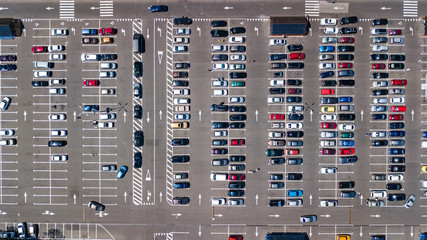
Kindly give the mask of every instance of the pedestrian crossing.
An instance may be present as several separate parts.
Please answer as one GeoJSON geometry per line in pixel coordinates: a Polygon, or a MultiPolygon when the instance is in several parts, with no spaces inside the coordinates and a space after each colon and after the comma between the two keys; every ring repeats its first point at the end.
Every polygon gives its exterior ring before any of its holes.
{"type": "Polygon", "coordinates": [[[60,18],[63,19],[73,19],[74,17],[75,5],[74,0],[60,0],[60,4],[59,8],[60,18]]]}
{"type": "Polygon", "coordinates": [[[319,0],[305,0],[305,15],[312,16],[319,16],[319,0]]]}
{"type": "Polygon", "coordinates": [[[417,17],[418,15],[418,0],[404,0],[403,3],[403,16],[406,17],[417,17]]]}
{"type": "Polygon", "coordinates": [[[113,15],[113,0],[101,0],[100,3],[100,17],[112,17],[113,15]]]}

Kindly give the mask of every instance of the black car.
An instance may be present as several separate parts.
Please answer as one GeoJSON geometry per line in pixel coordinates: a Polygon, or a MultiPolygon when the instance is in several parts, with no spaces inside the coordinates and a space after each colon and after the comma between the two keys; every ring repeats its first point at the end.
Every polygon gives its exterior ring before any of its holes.
{"type": "Polygon", "coordinates": [[[354,60],[354,55],[352,54],[338,54],[338,60],[354,60]]]}
{"type": "Polygon", "coordinates": [[[211,37],[227,37],[228,35],[228,31],[224,30],[216,29],[215,30],[211,30],[210,35],[211,33],[211,37]]]}
{"type": "Polygon", "coordinates": [[[219,111],[223,112],[228,111],[228,105],[224,105],[223,103],[219,104],[211,104],[211,111],[219,111]]]}
{"type": "Polygon", "coordinates": [[[212,60],[215,61],[227,61],[228,59],[228,55],[224,54],[216,54],[212,55],[212,60]]]}
{"type": "Polygon", "coordinates": [[[143,66],[142,62],[136,61],[134,63],[134,76],[137,77],[142,77],[143,73],[143,66]]]}
{"type": "Polygon", "coordinates": [[[143,115],[143,111],[142,106],[138,104],[139,105],[135,105],[134,108],[134,118],[138,119],[142,119],[143,115]]]}
{"type": "Polygon", "coordinates": [[[346,121],[351,121],[355,120],[356,117],[355,114],[338,114],[338,116],[339,120],[346,121]]]}
{"type": "Polygon", "coordinates": [[[320,74],[320,78],[326,78],[334,76],[334,71],[328,71],[326,72],[321,72],[320,74]]]}
{"type": "Polygon", "coordinates": [[[386,189],[389,190],[398,190],[402,189],[402,185],[399,183],[390,183],[386,184],[386,189]]]}
{"type": "Polygon", "coordinates": [[[302,131],[287,131],[286,133],[288,138],[289,137],[300,138],[304,136],[304,132],[302,131]]]}
{"type": "Polygon", "coordinates": [[[51,147],[62,147],[67,145],[67,141],[63,140],[52,140],[48,142],[48,146],[51,147]]]}
{"type": "Polygon", "coordinates": [[[372,142],[372,146],[386,146],[388,145],[388,141],[386,140],[375,140],[373,141],[372,142]]]}
{"type": "Polygon", "coordinates": [[[247,118],[246,114],[233,114],[229,116],[230,121],[245,121],[247,118]]]}
{"type": "Polygon", "coordinates": [[[343,34],[356,34],[357,32],[357,28],[353,27],[344,27],[340,29],[340,33],[343,34]]]}
{"type": "Polygon", "coordinates": [[[229,128],[236,128],[240,129],[245,127],[245,123],[241,122],[237,122],[233,123],[230,123],[229,128]]]}
{"type": "Polygon", "coordinates": [[[246,106],[230,106],[229,109],[230,112],[246,112],[246,106]]]}
{"type": "Polygon", "coordinates": [[[405,172],[406,168],[405,165],[390,165],[389,167],[389,171],[392,172],[405,172]]]}
{"type": "Polygon", "coordinates": [[[184,145],[188,145],[189,143],[189,139],[187,138],[175,138],[177,139],[172,139],[171,144],[177,146],[182,145],[180,146],[184,145]]]}
{"type": "Polygon", "coordinates": [[[338,83],[334,80],[325,80],[323,81],[322,82],[322,86],[336,86],[337,84],[338,83]]]}
{"type": "Polygon", "coordinates": [[[390,63],[389,65],[388,63],[388,68],[391,69],[404,69],[404,67],[405,67],[403,63],[390,63]]]}
{"type": "Polygon", "coordinates": [[[112,60],[116,60],[117,58],[117,54],[100,54],[100,59],[101,61],[112,60]]]}
{"type": "Polygon", "coordinates": [[[390,60],[393,61],[405,61],[406,58],[405,55],[390,55],[390,60]]]}
{"type": "Polygon", "coordinates": [[[230,161],[235,162],[242,162],[246,160],[246,157],[243,155],[234,155],[230,156],[230,161]]]}
{"type": "Polygon", "coordinates": [[[301,158],[288,158],[287,160],[287,164],[290,165],[301,165],[303,163],[303,159],[301,158]]]}
{"type": "Polygon", "coordinates": [[[246,78],[247,77],[247,73],[245,72],[232,72],[230,73],[229,74],[229,78],[234,79],[242,78],[246,78]]]}
{"type": "Polygon", "coordinates": [[[341,189],[350,188],[354,188],[355,184],[355,182],[353,181],[343,181],[338,183],[338,187],[341,189]]]}
{"type": "Polygon", "coordinates": [[[272,69],[285,69],[287,65],[285,64],[287,63],[272,63],[271,66],[272,69]]]}
{"type": "Polygon", "coordinates": [[[135,152],[134,155],[134,168],[141,168],[142,166],[142,153],[140,152],[135,152]]]}
{"type": "Polygon", "coordinates": [[[285,88],[270,88],[269,91],[270,94],[284,94],[285,92],[285,88]]]}
{"type": "Polygon", "coordinates": [[[351,156],[349,157],[340,157],[339,161],[341,165],[342,164],[353,163],[357,162],[358,158],[357,156],[351,156]]]}
{"type": "Polygon", "coordinates": [[[386,89],[374,89],[376,90],[372,90],[372,95],[375,96],[383,95],[387,95],[389,91],[386,89]]]}
{"type": "Polygon", "coordinates": [[[300,69],[304,68],[304,63],[300,62],[292,62],[288,63],[288,68],[293,69],[300,69]]]}
{"type": "Polygon", "coordinates": [[[193,20],[187,17],[182,16],[184,17],[178,18],[174,18],[174,24],[177,25],[188,25],[192,24],[193,20]]]}
{"type": "Polygon", "coordinates": [[[143,131],[135,131],[134,134],[134,146],[137,147],[142,147],[144,144],[144,136],[143,131]]]}
{"type": "Polygon", "coordinates": [[[375,72],[371,74],[371,78],[376,78],[378,79],[383,78],[387,78],[389,77],[389,73],[383,72],[375,72]]]}
{"type": "Polygon", "coordinates": [[[274,72],[273,75],[275,77],[283,77],[283,75],[284,77],[283,72],[274,72]]]}
{"type": "Polygon", "coordinates": [[[15,55],[0,55],[0,61],[15,61],[17,60],[17,56],[15,55]]]}
{"type": "Polygon", "coordinates": [[[406,199],[406,195],[404,194],[388,194],[387,196],[387,200],[390,201],[404,201],[406,199]]]}
{"type": "Polygon", "coordinates": [[[229,188],[231,189],[236,188],[244,188],[245,186],[245,182],[229,182],[228,187],[229,188]]]}
{"type": "Polygon", "coordinates": [[[172,83],[173,86],[180,86],[185,87],[189,85],[189,82],[185,80],[173,80],[172,83]]]}
{"type": "Polygon", "coordinates": [[[387,114],[372,114],[371,116],[372,120],[385,120],[387,118],[387,114]]]}
{"type": "MultiPolygon", "coordinates": [[[[97,211],[104,211],[105,209],[105,205],[102,204],[95,201],[91,201],[88,206],[88,207],[93,209],[97,211]]],[[[37,224],[33,226],[38,226],[37,224]]]]}
{"type": "Polygon", "coordinates": [[[302,102],[302,98],[300,97],[295,97],[291,96],[293,97],[286,97],[286,102],[293,102],[298,103],[302,102]]]}
{"type": "Polygon", "coordinates": [[[282,199],[276,199],[274,200],[269,200],[269,204],[267,204],[271,207],[280,207],[285,206],[285,201],[282,199]]]}
{"type": "Polygon", "coordinates": [[[230,47],[230,52],[244,52],[246,51],[246,47],[242,45],[233,45],[231,46],[230,47]]]}
{"type": "Polygon", "coordinates": [[[269,57],[270,61],[274,61],[279,60],[286,59],[286,54],[270,54],[269,57]]]}
{"type": "Polygon", "coordinates": [[[287,80],[287,85],[298,86],[300,86],[302,83],[302,81],[298,79],[291,79],[287,80]]]}
{"type": "Polygon", "coordinates": [[[388,20],[386,19],[375,19],[372,21],[372,25],[374,26],[379,25],[386,25],[388,24],[388,20]]]}
{"type": "Polygon", "coordinates": [[[171,161],[173,163],[185,163],[190,161],[190,156],[188,155],[179,155],[175,156],[172,156],[171,161]]]}
{"type": "Polygon", "coordinates": [[[229,127],[229,123],[227,122],[212,122],[212,129],[216,129],[227,128],[229,127]]]}
{"type": "Polygon", "coordinates": [[[182,62],[178,63],[175,63],[175,68],[178,69],[186,69],[190,68],[190,63],[188,62],[182,62]]]}
{"type": "Polygon", "coordinates": [[[246,31],[245,27],[234,27],[230,29],[230,33],[235,34],[245,33],[246,31]]]}
{"type": "Polygon", "coordinates": [[[322,105],[323,104],[334,104],[338,103],[338,98],[336,97],[321,97],[320,101],[322,105]]]}
{"type": "Polygon", "coordinates": [[[405,157],[390,157],[390,163],[405,163],[405,157]]]}
{"type": "Polygon", "coordinates": [[[225,27],[227,26],[227,22],[222,20],[216,20],[211,22],[211,27],[225,27]]]}
{"type": "Polygon", "coordinates": [[[286,179],[289,180],[301,180],[303,176],[301,173],[287,173],[286,175],[286,179]]]}
{"type": "Polygon", "coordinates": [[[370,60],[386,60],[388,59],[388,55],[386,54],[371,54],[370,56],[370,60]]]}
{"type": "Polygon", "coordinates": [[[339,80],[339,86],[354,86],[355,84],[355,80],[339,80]]]}
{"type": "Polygon", "coordinates": [[[168,10],[168,6],[164,5],[153,5],[149,7],[150,11],[153,12],[167,12],[168,10]]]}
{"type": "Polygon", "coordinates": [[[292,45],[288,45],[287,47],[289,51],[302,51],[303,49],[303,45],[298,44],[294,44],[292,45]]]}
{"type": "MultiPolygon", "coordinates": [[[[2,64],[4,65],[0,65],[0,71],[16,71],[17,67],[16,64],[2,64]]],[[[53,63],[49,65],[49,66],[53,66],[53,63]]]]}
{"type": "Polygon", "coordinates": [[[184,205],[189,204],[190,200],[190,198],[188,197],[174,197],[173,200],[173,204],[176,205],[184,205]]]}
{"type": "Polygon", "coordinates": [[[244,195],[244,191],[242,190],[228,190],[227,194],[229,197],[242,196],[244,195]]]}
{"type": "Polygon", "coordinates": [[[389,128],[392,129],[403,129],[405,126],[406,125],[402,122],[399,122],[395,123],[389,123],[389,128]]]}
{"type": "Polygon", "coordinates": [[[288,117],[289,120],[302,120],[304,119],[304,115],[303,114],[299,114],[293,113],[291,114],[289,114],[288,117]]]}
{"type": "Polygon", "coordinates": [[[353,46],[352,46],[341,45],[337,46],[337,51],[340,52],[353,52],[355,51],[355,47],[353,46]]]}
{"type": "Polygon", "coordinates": [[[340,23],[342,25],[357,23],[358,22],[358,18],[356,16],[352,16],[350,17],[345,17],[341,18],[340,23]]]}
{"type": "Polygon", "coordinates": [[[32,83],[31,83],[33,87],[41,87],[48,86],[48,81],[32,81],[32,83]]]}

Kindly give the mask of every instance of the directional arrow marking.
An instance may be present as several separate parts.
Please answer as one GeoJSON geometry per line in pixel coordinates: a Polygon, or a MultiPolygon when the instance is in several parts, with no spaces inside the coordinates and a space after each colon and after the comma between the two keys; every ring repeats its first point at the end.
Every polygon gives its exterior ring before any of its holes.
{"type": "Polygon", "coordinates": [[[151,178],[150,173],[148,168],[147,171],[145,181],[151,181],[151,178]]]}
{"type": "Polygon", "coordinates": [[[157,53],[158,56],[159,64],[161,64],[163,55],[163,51],[158,51],[158,55],[157,53]]]}
{"type": "Polygon", "coordinates": [[[159,193],[160,201],[161,203],[162,201],[162,196],[163,196],[162,192],[159,193]]]}

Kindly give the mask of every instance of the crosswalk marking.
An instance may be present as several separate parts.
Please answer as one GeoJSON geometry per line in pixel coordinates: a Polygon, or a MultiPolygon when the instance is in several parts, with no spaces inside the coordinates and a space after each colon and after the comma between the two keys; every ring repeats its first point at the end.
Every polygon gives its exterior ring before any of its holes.
{"type": "Polygon", "coordinates": [[[112,17],[113,15],[113,0],[101,0],[100,3],[100,17],[112,17]]]}
{"type": "Polygon", "coordinates": [[[60,0],[60,4],[59,11],[61,20],[62,19],[70,19],[74,18],[74,0],[60,0]]]}
{"type": "Polygon", "coordinates": [[[319,16],[319,0],[305,0],[305,15],[314,16],[319,16]]]}
{"type": "Polygon", "coordinates": [[[418,0],[404,0],[403,3],[403,16],[406,17],[417,17],[418,15],[418,0]]]}

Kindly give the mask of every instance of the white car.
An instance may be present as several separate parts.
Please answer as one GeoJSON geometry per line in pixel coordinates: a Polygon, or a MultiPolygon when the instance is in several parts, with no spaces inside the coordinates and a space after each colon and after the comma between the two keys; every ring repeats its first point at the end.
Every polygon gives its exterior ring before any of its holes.
{"type": "Polygon", "coordinates": [[[51,35],[54,36],[64,36],[68,35],[69,31],[66,29],[52,29],[51,31],[51,35]]]}
{"type": "Polygon", "coordinates": [[[9,107],[11,102],[11,98],[9,97],[4,97],[0,103],[0,109],[3,110],[7,110],[9,107]]]}
{"type": "Polygon", "coordinates": [[[214,134],[215,137],[224,137],[228,135],[228,131],[227,130],[224,130],[220,131],[215,131],[214,134]]]}
{"type": "Polygon", "coordinates": [[[174,51],[172,52],[187,52],[188,48],[187,46],[183,45],[176,45],[178,46],[174,46],[172,50],[174,51]]]}
{"type": "Polygon", "coordinates": [[[288,200],[287,201],[287,206],[301,206],[303,202],[302,201],[301,199],[290,199],[288,200]]]}
{"type": "Polygon", "coordinates": [[[230,64],[229,66],[230,70],[245,70],[245,64],[230,64]]]}
{"type": "Polygon", "coordinates": [[[336,200],[321,200],[320,202],[320,206],[323,207],[334,207],[338,205],[338,201],[336,200]]]}
{"type": "Polygon", "coordinates": [[[211,198],[210,202],[212,206],[216,206],[225,205],[226,203],[226,199],[224,198],[211,198]]]}
{"type": "Polygon", "coordinates": [[[230,66],[226,63],[215,63],[217,64],[213,64],[213,69],[216,70],[227,70],[229,67],[230,66]]]}
{"type": "Polygon", "coordinates": [[[212,51],[215,52],[226,52],[228,49],[227,45],[212,45],[211,48],[212,51]]]}
{"type": "Polygon", "coordinates": [[[336,167],[323,167],[320,169],[320,173],[323,174],[336,174],[338,170],[336,167]]]}
{"type": "Polygon", "coordinates": [[[176,43],[182,43],[186,44],[189,43],[189,38],[187,37],[175,37],[174,39],[173,37],[173,42],[176,43]]]}
{"type": "Polygon", "coordinates": [[[268,137],[273,138],[281,138],[285,137],[285,133],[283,132],[271,131],[268,133],[268,137]]]}
{"type": "Polygon", "coordinates": [[[277,46],[284,45],[286,44],[286,40],[284,39],[270,39],[269,42],[269,46],[277,46]]]}
{"type": "Polygon", "coordinates": [[[272,79],[274,80],[270,80],[270,86],[274,86],[276,87],[281,86],[285,86],[285,80],[276,80],[272,79]]]}
{"type": "Polygon", "coordinates": [[[411,208],[409,207],[413,206],[414,203],[416,199],[415,195],[411,194],[406,201],[404,205],[406,209],[407,208],[411,208]]]}
{"type": "Polygon", "coordinates": [[[173,92],[174,95],[190,95],[190,90],[188,89],[174,89],[173,92]]]}
{"type": "Polygon", "coordinates": [[[63,85],[65,84],[65,80],[63,79],[53,79],[51,80],[50,81],[50,85],[63,85]]]}
{"type": "Polygon", "coordinates": [[[101,95],[114,95],[115,93],[115,89],[102,89],[101,91],[101,95]]]}
{"type": "Polygon", "coordinates": [[[387,98],[374,98],[373,101],[374,104],[386,104],[388,102],[387,98]]]}
{"type": "Polygon", "coordinates": [[[353,124],[339,124],[338,129],[343,131],[346,130],[352,130],[352,132],[355,128],[355,125],[353,124]]]}
{"type": "Polygon", "coordinates": [[[212,86],[215,87],[227,87],[228,85],[228,81],[222,80],[213,80],[211,83],[212,86]]]}
{"type": "Polygon", "coordinates": [[[12,129],[1,129],[0,132],[0,136],[13,136],[15,133],[16,132],[12,129]]]}
{"type": "Polygon", "coordinates": [[[189,120],[191,117],[191,115],[187,113],[185,114],[175,114],[174,117],[175,120],[189,120]]]}
{"type": "Polygon", "coordinates": [[[67,136],[67,132],[68,134],[67,130],[51,130],[51,136],[67,136]]]}
{"type": "Polygon", "coordinates": [[[324,29],[324,33],[327,34],[338,34],[339,32],[338,28],[332,27],[325,27],[324,29]]]}
{"type": "Polygon", "coordinates": [[[176,34],[181,35],[189,35],[191,34],[191,30],[188,28],[180,28],[176,29],[176,34]]]}
{"type": "Polygon", "coordinates": [[[190,103],[190,99],[186,98],[175,98],[174,100],[174,104],[188,104],[190,103]]]}
{"type": "Polygon", "coordinates": [[[320,144],[322,147],[329,146],[334,146],[336,145],[336,141],[334,140],[322,140],[320,143],[320,144]]]}
{"type": "Polygon", "coordinates": [[[231,36],[233,37],[229,37],[229,43],[244,43],[245,41],[245,37],[239,36],[231,36]]]}
{"type": "Polygon", "coordinates": [[[268,103],[283,103],[283,97],[268,97],[268,103]]]}
{"type": "Polygon", "coordinates": [[[370,197],[373,198],[385,198],[387,195],[387,191],[383,190],[372,190],[370,193],[370,197]]]}
{"type": "Polygon", "coordinates": [[[390,38],[390,43],[395,44],[403,44],[404,42],[404,38],[402,37],[394,37],[390,38]]]}
{"type": "Polygon", "coordinates": [[[300,112],[304,110],[304,106],[302,105],[290,105],[292,106],[288,106],[288,112],[300,112]]]}
{"type": "Polygon", "coordinates": [[[405,98],[403,97],[394,97],[390,98],[390,103],[405,103],[405,98]]]}
{"type": "Polygon", "coordinates": [[[231,198],[233,199],[229,199],[228,204],[229,205],[243,205],[244,203],[244,199],[239,199],[241,198],[235,199],[231,198]]]}
{"type": "Polygon", "coordinates": [[[51,161],[60,162],[64,162],[68,160],[68,155],[52,155],[51,157],[51,161]]]}
{"type": "Polygon", "coordinates": [[[338,134],[336,133],[338,132],[326,131],[322,131],[320,136],[322,137],[320,138],[336,138],[338,134]]]}
{"type": "Polygon", "coordinates": [[[241,103],[245,102],[245,98],[240,96],[236,97],[230,97],[228,100],[229,103],[241,103]]]}
{"type": "Polygon", "coordinates": [[[403,174],[389,174],[387,177],[389,181],[403,181],[404,177],[403,174]]]}
{"type": "Polygon", "coordinates": [[[218,90],[214,90],[213,95],[216,96],[224,96],[228,95],[228,90],[224,89],[220,89],[218,90]]]}
{"type": "Polygon", "coordinates": [[[388,46],[384,45],[373,45],[372,47],[372,51],[376,52],[387,51],[388,51],[388,46]]]}
{"type": "Polygon", "coordinates": [[[51,54],[49,57],[50,60],[65,60],[66,56],[65,58],[65,54],[51,54]]]}
{"type": "Polygon", "coordinates": [[[325,44],[336,43],[337,43],[338,39],[337,37],[322,37],[321,42],[325,44]]]}
{"type": "Polygon", "coordinates": [[[324,121],[335,121],[336,119],[336,115],[324,114],[322,116],[321,114],[321,119],[324,121]]]}
{"type": "Polygon", "coordinates": [[[98,128],[113,128],[114,126],[114,122],[101,122],[97,124],[98,128]]]}
{"type": "Polygon", "coordinates": [[[50,114],[49,117],[50,120],[66,120],[66,114],[50,114]]]}
{"type": "Polygon", "coordinates": [[[337,20],[335,19],[328,18],[324,18],[320,20],[320,24],[323,26],[333,26],[337,25],[337,20]]]}
{"type": "Polygon", "coordinates": [[[64,51],[65,47],[62,45],[49,45],[48,47],[48,51],[51,52],[55,52],[64,51]]]}
{"type": "Polygon", "coordinates": [[[372,83],[372,87],[388,87],[388,81],[375,81],[373,82],[372,83]]]}
{"type": "Polygon", "coordinates": [[[50,94],[57,95],[64,95],[66,91],[65,88],[50,88],[49,91],[50,94]]]}
{"type": "Polygon", "coordinates": [[[111,120],[116,119],[116,113],[102,113],[99,115],[99,119],[102,120],[111,120]]]}
{"type": "Polygon", "coordinates": [[[333,63],[320,63],[319,65],[319,69],[323,70],[326,69],[335,69],[335,64],[333,63]]]}
{"type": "Polygon", "coordinates": [[[0,140],[0,146],[15,145],[17,144],[17,140],[15,139],[2,139],[4,140],[0,140]]]}
{"type": "Polygon", "coordinates": [[[246,55],[240,54],[234,54],[230,56],[230,60],[233,61],[245,61],[246,59],[246,55]]]}
{"type": "Polygon", "coordinates": [[[50,71],[34,71],[34,77],[37,78],[43,78],[52,76],[52,72],[50,71]]]}
{"type": "Polygon", "coordinates": [[[286,126],[287,129],[301,129],[303,128],[303,124],[302,123],[298,123],[294,122],[292,123],[287,123],[286,126]]]}
{"type": "Polygon", "coordinates": [[[385,131],[375,131],[371,133],[371,137],[376,138],[383,138],[387,137],[387,132],[385,131]]]}

